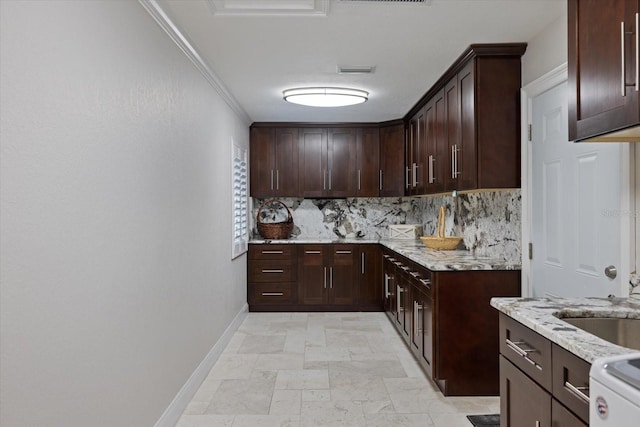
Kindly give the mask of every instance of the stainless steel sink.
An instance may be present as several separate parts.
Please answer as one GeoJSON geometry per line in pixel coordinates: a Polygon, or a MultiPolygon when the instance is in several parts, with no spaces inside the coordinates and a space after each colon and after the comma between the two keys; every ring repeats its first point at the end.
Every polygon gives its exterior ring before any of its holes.
{"type": "Polygon", "coordinates": [[[625,347],[640,350],[640,319],[622,318],[596,318],[560,317],[560,319],[576,327],[607,341],[625,347]]]}

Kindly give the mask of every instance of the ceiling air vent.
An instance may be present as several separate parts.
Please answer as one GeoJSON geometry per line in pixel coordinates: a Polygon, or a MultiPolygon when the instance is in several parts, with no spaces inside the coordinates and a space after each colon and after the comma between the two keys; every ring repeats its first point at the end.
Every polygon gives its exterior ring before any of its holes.
{"type": "Polygon", "coordinates": [[[359,2],[382,3],[413,3],[429,5],[432,3],[432,0],[339,0],[342,2],[359,2]]]}
{"type": "MultiPolygon", "coordinates": [[[[375,66],[365,66],[343,65],[345,66],[338,65],[337,70],[338,74],[369,74],[375,72],[375,66]]],[[[357,0],[362,1],[364,0],[357,0]]]]}

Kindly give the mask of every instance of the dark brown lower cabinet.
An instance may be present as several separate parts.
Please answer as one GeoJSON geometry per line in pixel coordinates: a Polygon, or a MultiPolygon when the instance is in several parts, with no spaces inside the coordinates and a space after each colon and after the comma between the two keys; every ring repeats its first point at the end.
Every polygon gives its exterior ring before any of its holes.
{"type": "Polygon", "coordinates": [[[501,313],[499,317],[500,329],[500,389],[501,427],[539,426],[568,427],[587,427],[589,418],[589,393],[588,389],[590,364],[552,342],[543,336],[501,313]]]}
{"type": "Polygon", "coordinates": [[[488,305],[492,296],[520,296],[520,271],[431,271],[390,250],[383,250],[383,268],[385,299],[385,311],[399,333],[405,340],[421,366],[436,383],[444,395],[497,395],[500,391],[498,356],[498,314],[488,305]]]}
{"type": "Polygon", "coordinates": [[[303,245],[299,245],[298,286],[299,304],[308,306],[312,309],[326,310],[331,308],[327,306],[354,306],[356,302],[357,280],[357,245],[303,245]]]}
{"type": "Polygon", "coordinates": [[[383,286],[380,285],[382,274],[382,252],[379,244],[361,244],[359,247],[359,258],[360,264],[358,285],[359,283],[358,302],[359,307],[363,310],[379,311],[383,310],[383,286]]]}
{"type": "Polygon", "coordinates": [[[551,399],[550,395],[533,381],[514,366],[504,357],[500,355],[500,403],[501,427],[513,427],[528,426],[549,427],[549,422],[551,411],[551,399]]]}

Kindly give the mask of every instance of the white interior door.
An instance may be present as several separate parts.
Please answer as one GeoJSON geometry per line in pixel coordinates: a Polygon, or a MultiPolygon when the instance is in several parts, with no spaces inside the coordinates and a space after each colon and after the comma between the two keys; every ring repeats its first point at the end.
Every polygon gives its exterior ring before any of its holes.
{"type": "Polygon", "coordinates": [[[567,98],[567,86],[565,82],[535,97],[532,102],[532,153],[531,238],[533,245],[533,257],[531,263],[532,288],[533,296],[605,296],[620,293],[620,273],[613,279],[605,276],[605,269],[609,266],[620,268],[620,225],[620,144],[575,143],[568,141],[567,98]]]}

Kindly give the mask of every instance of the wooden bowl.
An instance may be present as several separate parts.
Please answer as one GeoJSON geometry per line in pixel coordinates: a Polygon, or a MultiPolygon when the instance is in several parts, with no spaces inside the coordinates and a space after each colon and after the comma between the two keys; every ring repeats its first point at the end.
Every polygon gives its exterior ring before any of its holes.
{"type": "Polygon", "coordinates": [[[462,240],[462,237],[455,237],[453,236],[449,237],[427,236],[421,236],[420,238],[425,246],[430,249],[443,250],[452,250],[456,248],[462,240]]]}

